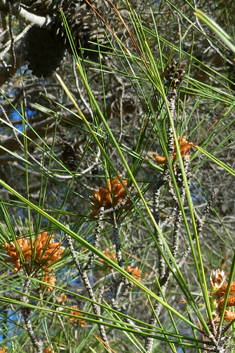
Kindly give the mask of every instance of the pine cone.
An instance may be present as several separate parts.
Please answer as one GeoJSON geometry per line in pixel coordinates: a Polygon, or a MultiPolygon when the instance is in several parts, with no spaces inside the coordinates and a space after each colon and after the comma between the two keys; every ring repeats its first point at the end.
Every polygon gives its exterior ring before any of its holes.
{"type": "Polygon", "coordinates": [[[186,65],[185,63],[180,64],[178,63],[174,60],[172,60],[169,64],[167,70],[167,74],[166,72],[165,78],[167,82],[166,84],[172,88],[173,90],[177,88],[178,85],[182,82],[184,78],[185,72],[183,69],[186,65]]]}
{"type": "Polygon", "coordinates": [[[39,77],[43,76],[46,77],[51,75],[55,69],[59,67],[64,56],[66,49],[62,41],[55,41],[55,37],[53,31],[47,29],[33,26],[28,32],[26,36],[25,49],[27,53],[26,57],[29,62],[28,68],[33,71],[33,74],[39,77]]]}
{"type": "Polygon", "coordinates": [[[82,46],[84,57],[89,57],[92,61],[97,61],[98,57],[97,49],[99,45],[89,42],[91,41],[96,42],[98,35],[99,42],[103,42],[104,32],[100,26],[100,22],[94,13],[87,5],[84,0],[73,1],[63,0],[48,0],[44,1],[36,0],[25,0],[21,3],[29,12],[43,16],[49,15],[53,18],[48,28],[41,28],[34,26],[27,32],[25,43],[25,49],[27,53],[26,57],[29,62],[29,67],[38,78],[42,76],[46,77],[51,75],[55,69],[59,67],[64,56],[66,49],[72,54],[70,43],[66,33],[65,27],[59,10],[62,9],[71,32],[72,37],[79,55],[82,46]]]}
{"type": "Polygon", "coordinates": [[[24,1],[20,1],[20,6],[24,7],[27,11],[34,14],[38,16],[56,16],[58,12],[59,8],[63,8],[63,11],[66,11],[71,1],[67,0],[22,0],[24,1]]]}
{"type": "MultiPolygon", "coordinates": [[[[93,52],[98,49],[97,40],[97,36],[100,43],[104,45],[105,44],[104,37],[104,32],[101,26],[100,22],[98,22],[95,14],[91,10],[87,9],[86,3],[85,5],[79,6],[70,6],[68,10],[64,12],[65,17],[71,32],[72,37],[78,54],[80,54],[80,48],[84,49],[83,54],[84,57],[88,57],[92,60],[97,61],[98,57],[98,53],[93,52]],[[94,44],[90,42],[95,42],[94,44]]],[[[72,54],[71,48],[61,16],[57,16],[55,23],[53,27],[55,32],[56,37],[59,40],[63,39],[65,45],[68,51],[72,54]]]]}
{"type": "Polygon", "coordinates": [[[76,152],[73,146],[70,144],[66,142],[65,141],[63,148],[63,152],[61,158],[61,159],[66,166],[69,170],[74,171],[77,169],[77,165],[78,165],[76,152]]]}

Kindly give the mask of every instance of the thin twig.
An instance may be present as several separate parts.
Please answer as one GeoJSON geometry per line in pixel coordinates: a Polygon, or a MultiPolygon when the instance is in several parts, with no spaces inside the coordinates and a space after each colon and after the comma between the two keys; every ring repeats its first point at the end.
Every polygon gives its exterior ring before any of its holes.
{"type": "MultiPolygon", "coordinates": [[[[98,217],[95,229],[94,242],[93,246],[96,248],[98,248],[98,244],[101,230],[102,228],[102,223],[104,215],[104,207],[100,207],[98,217]]],[[[91,265],[94,260],[95,254],[92,252],[86,265],[84,266],[83,271],[85,271],[89,269],[91,265]]]]}
{"type": "MultiPolygon", "coordinates": [[[[26,307],[22,307],[21,310],[22,314],[24,319],[25,327],[28,333],[32,343],[36,350],[36,353],[43,353],[43,341],[35,336],[34,330],[32,324],[30,317],[30,308],[26,307]]],[[[23,289],[23,292],[27,295],[23,295],[21,299],[22,302],[24,303],[28,303],[28,298],[27,294],[29,293],[30,283],[30,278],[27,278],[25,281],[23,289]]]]}
{"type": "MultiPolygon", "coordinates": [[[[94,313],[97,315],[97,319],[101,322],[103,321],[101,317],[99,317],[100,313],[100,307],[95,303],[96,299],[92,288],[87,274],[85,270],[84,272],[81,267],[78,259],[76,255],[71,236],[70,237],[67,233],[65,236],[71,255],[75,263],[75,265],[82,279],[90,299],[92,300],[92,305],[94,313]]],[[[101,324],[98,325],[100,334],[103,341],[108,345],[108,341],[107,336],[105,331],[105,327],[101,324]]]]}

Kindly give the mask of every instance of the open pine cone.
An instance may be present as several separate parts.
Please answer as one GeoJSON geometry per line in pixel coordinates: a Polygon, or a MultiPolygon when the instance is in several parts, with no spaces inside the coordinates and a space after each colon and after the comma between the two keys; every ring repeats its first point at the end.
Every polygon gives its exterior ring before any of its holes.
{"type": "Polygon", "coordinates": [[[97,42],[97,37],[101,44],[106,42],[102,25],[97,17],[84,1],[54,1],[50,0],[45,2],[38,1],[34,1],[26,7],[27,10],[38,15],[51,16],[52,20],[47,28],[33,27],[29,30],[26,36],[25,43],[26,58],[29,62],[29,67],[38,78],[42,76],[46,77],[51,75],[60,65],[67,49],[70,54],[72,54],[70,43],[66,33],[65,27],[59,9],[62,9],[70,30],[78,54],[80,54],[80,48],[82,48],[84,57],[89,57],[92,61],[97,61],[99,54],[92,50],[97,50],[98,45],[90,42],[97,42]]]}

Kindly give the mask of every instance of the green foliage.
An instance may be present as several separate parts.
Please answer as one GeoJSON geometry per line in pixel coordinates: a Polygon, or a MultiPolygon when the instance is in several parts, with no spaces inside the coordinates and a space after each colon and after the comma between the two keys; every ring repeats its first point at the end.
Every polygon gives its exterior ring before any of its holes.
{"type": "MultiPolygon", "coordinates": [[[[182,41],[171,42],[160,33],[153,11],[162,10],[154,3],[147,22],[137,15],[129,3],[130,21],[122,18],[119,6],[116,13],[128,36],[127,42],[113,30],[112,36],[108,36],[109,44],[105,60],[102,46],[98,46],[99,61],[95,63],[79,57],[65,17],[63,19],[74,57],[72,82],[62,73],[54,73],[54,83],[60,90],[61,101],[46,95],[42,97],[50,102],[50,107],[38,105],[48,118],[54,118],[53,126],[47,126],[42,135],[29,123],[23,103],[19,114],[22,121],[22,131],[15,128],[10,118],[5,114],[8,128],[13,130],[20,147],[18,152],[4,146],[3,150],[14,158],[23,171],[24,193],[1,177],[0,184],[8,196],[1,198],[0,242],[1,246],[0,303],[1,307],[0,320],[2,347],[7,345],[7,352],[157,352],[176,351],[191,352],[212,349],[216,352],[227,352],[232,348],[234,328],[233,322],[227,326],[224,320],[235,268],[233,249],[234,241],[230,223],[219,214],[218,208],[213,206],[223,175],[235,176],[234,167],[230,153],[234,145],[234,95],[224,71],[218,72],[194,55],[193,35],[190,50],[183,48],[182,41]],[[210,273],[222,267],[227,270],[229,279],[225,295],[215,317],[211,302],[210,273]],[[53,262],[44,257],[50,243],[50,236],[38,258],[36,246],[44,230],[55,237],[55,243],[63,242],[63,253],[53,262]],[[58,135],[64,137],[67,132],[85,137],[78,142],[79,160],[71,167],[71,158],[76,155],[68,140],[63,141],[67,151],[66,158],[57,151],[58,135]],[[23,268],[14,272],[12,263],[4,261],[10,256],[6,243],[13,247],[23,268]],[[135,100],[135,109],[125,113],[124,95],[127,90],[135,100]],[[31,197],[30,184],[39,180],[40,187],[36,198],[31,197]],[[45,261],[57,283],[45,281],[45,261]],[[116,92],[109,93],[108,86],[114,80],[116,92]],[[26,251],[19,241],[22,236],[29,246],[26,251]],[[97,215],[90,214],[97,205],[97,215]],[[164,163],[158,163],[158,157],[164,158],[164,163]],[[31,258],[26,258],[27,250],[31,253],[31,258]],[[223,256],[230,259],[223,264],[223,256]],[[184,151],[184,140],[189,149],[184,151]]],[[[234,48],[232,39],[198,9],[195,14],[219,35],[226,46],[216,43],[216,47],[221,53],[234,48]]],[[[176,11],[192,26],[192,21],[181,8],[171,4],[170,11],[176,11]]],[[[211,39],[198,25],[194,24],[201,37],[211,39]]],[[[2,96],[11,104],[10,100],[2,91],[2,96]]]]}

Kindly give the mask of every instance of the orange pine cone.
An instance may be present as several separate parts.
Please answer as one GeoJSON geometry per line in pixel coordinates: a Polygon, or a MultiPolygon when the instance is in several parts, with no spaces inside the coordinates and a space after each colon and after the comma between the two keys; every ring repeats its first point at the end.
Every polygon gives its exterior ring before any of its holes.
{"type": "Polygon", "coordinates": [[[235,318],[235,312],[230,312],[232,311],[225,310],[224,319],[225,321],[230,322],[235,318]]]}
{"type": "MultiPolygon", "coordinates": [[[[231,296],[231,298],[229,295],[227,302],[226,307],[231,307],[235,306],[235,296],[231,296]]],[[[225,298],[222,298],[217,301],[218,305],[218,308],[222,308],[223,307],[224,299],[225,298]]]]}
{"type": "Polygon", "coordinates": [[[139,280],[140,278],[141,280],[141,269],[140,271],[137,265],[135,268],[131,268],[131,266],[127,266],[126,271],[126,272],[131,273],[131,274],[134,278],[139,280]]]}
{"type": "MultiPolygon", "coordinates": [[[[75,317],[70,317],[69,320],[71,322],[76,323],[81,327],[83,328],[86,321],[82,319],[81,319],[78,317],[83,315],[78,311],[76,310],[71,310],[71,314],[77,316],[75,317]]],[[[76,304],[74,307],[70,307],[73,309],[77,309],[78,307],[76,304]]]]}
{"type": "Polygon", "coordinates": [[[157,153],[153,153],[153,156],[158,164],[164,164],[166,161],[166,157],[161,156],[156,154],[157,153]]]}
{"type": "Polygon", "coordinates": [[[66,295],[63,293],[60,294],[60,299],[57,300],[58,303],[63,302],[67,299],[67,295],[66,295]]]}
{"type": "MultiPolygon", "coordinates": [[[[182,138],[178,137],[178,141],[180,145],[180,151],[181,157],[188,157],[188,158],[192,155],[186,155],[186,154],[192,147],[196,147],[195,146],[192,142],[188,142],[186,136],[182,136],[182,138]]],[[[166,161],[166,157],[164,156],[156,155],[158,154],[154,153],[152,154],[158,164],[164,164],[166,161]]],[[[177,155],[176,152],[176,145],[174,142],[174,151],[172,159],[175,160],[177,155]]]]}
{"type": "Polygon", "coordinates": [[[44,351],[44,353],[53,353],[53,350],[49,347],[47,347],[44,351]]]}
{"type": "MultiPolygon", "coordinates": [[[[116,176],[112,181],[112,185],[110,179],[107,179],[107,187],[105,188],[100,187],[99,190],[94,189],[94,195],[91,199],[91,202],[94,204],[90,207],[92,212],[90,216],[94,216],[98,215],[99,211],[99,208],[103,206],[103,207],[107,209],[122,202],[123,199],[126,195],[126,191],[123,185],[127,186],[127,180],[123,179],[122,184],[116,176]]],[[[124,209],[128,207],[131,201],[132,200],[128,199],[124,206],[124,209]]],[[[119,175],[119,178],[122,178],[122,175],[119,175]]]]}
{"type": "Polygon", "coordinates": [[[0,348],[0,353],[8,353],[6,352],[7,346],[4,346],[1,350],[0,348]]]}
{"type": "MultiPolygon", "coordinates": [[[[219,298],[225,295],[227,288],[228,284],[227,283],[223,285],[214,293],[218,298],[219,298]]],[[[234,280],[231,284],[230,291],[229,290],[229,295],[231,295],[235,293],[235,282],[234,280]]]]}
{"type": "Polygon", "coordinates": [[[49,236],[47,232],[42,232],[44,233],[39,234],[36,240],[34,240],[32,244],[29,239],[23,239],[22,235],[16,240],[16,244],[13,242],[5,243],[5,248],[9,256],[10,257],[4,260],[6,262],[12,262],[14,265],[14,271],[15,273],[19,272],[23,265],[23,263],[26,263],[26,268],[29,273],[32,269],[31,266],[32,254],[34,254],[35,264],[33,265],[42,264],[42,269],[46,272],[50,272],[51,270],[46,268],[60,258],[64,250],[60,249],[62,242],[55,243],[53,240],[53,235],[49,236]]]}
{"type": "MultiPolygon", "coordinates": [[[[110,251],[109,249],[106,249],[104,252],[105,255],[113,261],[115,262],[117,261],[115,253],[110,251]]],[[[104,263],[106,266],[110,266],[106,261],[100,258],[98,258],[99,261],[104,263]]]]}
{"type": "Polygon", "coordinates": [[[56,279],[55,277],[47,275],[45,275],[42,280],[45,282],[49,284],[49,285],[44,285],[44,286],[48,292],[53,291],[54,288],[51,286],[50,285],[55,285],[56,279]]]}

